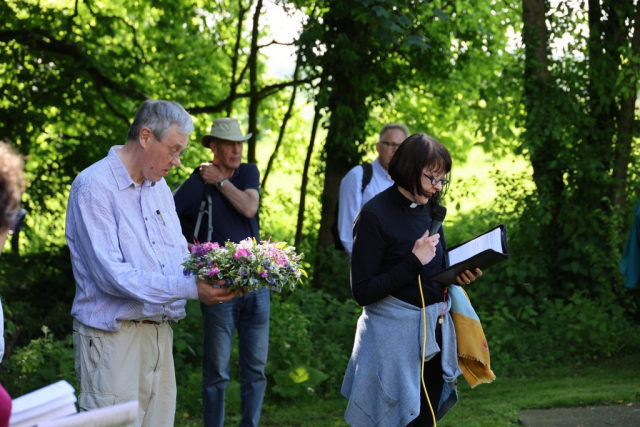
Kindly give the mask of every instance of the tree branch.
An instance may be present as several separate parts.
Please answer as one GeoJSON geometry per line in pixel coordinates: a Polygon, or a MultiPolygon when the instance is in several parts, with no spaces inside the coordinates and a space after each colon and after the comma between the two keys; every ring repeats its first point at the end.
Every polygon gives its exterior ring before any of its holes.
{"type": "Polygon", "coordinates": [[[73,22],[74,18],[78,16],[78,0],[75,1],[74,10],[74,14],[70,16],[67,20],[67,32],[61,41],[65,42],[72,31],[73,22]]]}
{"type": "MultiPolygon", "coordinates": [[[[208,106],[186,108],[190,113],[194,115],[206,113],[218,113],[224,110],[228,104],[239,98],[247,98],[251,96],[251,92],[245,92],[241,93],[237,93],[232,100],[230,95],[226,98],[216,104],[208,106]]],[[[311,84],[318,76],[310,76],[304,79],[294,80],[265,86],[258,93],[258,98],[263,99],[285,88],[293,86],[298,86],[304,84],[311,84]]]]}
{"type": "Polygon", "coordinates": [[[0,42],[14,41],[27,47],[46,53],[69,57],[74,60],[76,67],[83,69],[91,78],[97,86],[106,88],[130,98],[142,100],[149,99],[149,96],[135,88],[127,86],[115,81],[103,73],[94,63],[93,59],[81,51],[77,45],[65,42],[57,39],[50,34],[40,29],[31,28],[27,29],[0,31],[0,42]]]}
{"type": "Polygon", "coordinates": [[[242,36],[242,31],[245,13],[250,9],[242,7],[242,0],[238,0],[238,6],[239,8],[236,38],[232,60],[232,67],[230,91],[230,96],[231,102],[228,103],[227,108],[227,116],[231,118],[231,114],[233,105],[233,100],[237,91],[237,88],[244,75],[245,68],[238,79],[236,79],[236,75],[238,66],[242,36]]]}
{"type": "Polygon", "coordinates": [[[288,46],[293,46],[296,44],[293,42],[289,43],[285,43],[279,42],[275,40],[272,40],[272,41],[266,44],[262,45],[258,45],[257,48],[260,49],[273,45],[288,46]]]}
{"type": "Polygon", "coordinates": [[[95,13],[91,7],[89,0],[85,0],[87,7],[92,15],[99,18],[102,17],[121,21],[124,25],[130,28],[133,33],[133,42],[135,47],[139,50],[143,60],[143,62],[147,63],[149,62],[144,51],[138,42],[137,37],[137,31],[135,27],[123,18],[118,16],[108,15],[99,15],[95,13]]]}
{"type": "MultiPolygon", "coordinates": [[[[277,142],[268,162],[263,178],[261,186],[262,190],[266,188],[266,182],[282,142],[288,122],[292,114],[294,108],[297,92],[297,86],[293,86],[293,89],[288,108],[284,116],[281,126],[277,142]]],[[[293,79],[296,81],[302,60],[302,53],[299,51],[297,58],[295,68],[293,75],[293,79]]]]}
{"type": "Polygon", "coordinates": [[[96,87],[96,88],[100,96],[101,96],[105,103],[108,109],[111,110],[114,115],[124,121],[127,127],[131,126],[130,125],[129,119],[123,114],[118,111],[113,105],[108,98],[104,92],[103,88],[99,86],[96,87]]]}

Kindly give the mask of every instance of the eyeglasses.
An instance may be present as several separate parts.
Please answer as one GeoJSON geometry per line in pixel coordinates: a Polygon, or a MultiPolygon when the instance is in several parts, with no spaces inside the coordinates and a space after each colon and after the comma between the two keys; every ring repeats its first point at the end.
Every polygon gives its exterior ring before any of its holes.
{"type": "Polygon", "coordinates": [[[182,158],[187,152],[187,151],[186,147],[183,151],[171,149],[166,145],[165,145],[163,140],[154,132],[156,131],[151,130],[152,133],[155,139],[160,143],[167,149],[169,156],[170,161],[172,161],[178,158],[182,158]]]}
{"type": "Polygon", "coordinates": [[[432,176],[425,174],[423,174],[430,182],[434,187],[436,185],[440,182],[443,187],[446,185],[450,182],[447,178],[438,179],[432,176]]]}
{"type": "Polygon", "coordinates": [[[396,150],[400,147],[401,143],[397,144],[392,142],[386,141],[379,141],[379,143],[390,149],[395,150],[396,150]]]}
{"type": "Polygon", "coordinates": [[[14,216],[11,228],[10,227],[9,234],[11,234],[18,233],[22,228],[24,224],[24,220],[26,216],[27,212],[24,208],[20,208],[19,210],[14,216]]]}

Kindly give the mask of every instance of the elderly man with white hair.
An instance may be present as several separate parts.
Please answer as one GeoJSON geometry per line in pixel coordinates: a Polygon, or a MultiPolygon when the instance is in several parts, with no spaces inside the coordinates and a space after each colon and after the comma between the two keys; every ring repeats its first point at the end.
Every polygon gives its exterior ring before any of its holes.
{"type": "Polygon", "coordinates": [[[185,275],[181,264],[189,254],[186,241],[182,235],[171,192],[164,179],[172,168],[180,165],[180,154],[186,147],[193,128],[191,116],[176,102],[148,99],[138,109],[124,146],[113,146],[106,157],[81,172],[74,181],[70,192],[66,222],[66,238],[69,246],[76,285],[76,293],[72,309],[74,346],[76,354],[76,370],[80,386],[78,402],[82,411],[134,400],[139,402],[139,415],[136,425],[153,427],[174,425],[176,403],[176,385],[172,347],[173,334],[170,324],[185,317],[185,299],[198,299],[205,304],[229,302],[234,296],[226,290],[185,275]]]}

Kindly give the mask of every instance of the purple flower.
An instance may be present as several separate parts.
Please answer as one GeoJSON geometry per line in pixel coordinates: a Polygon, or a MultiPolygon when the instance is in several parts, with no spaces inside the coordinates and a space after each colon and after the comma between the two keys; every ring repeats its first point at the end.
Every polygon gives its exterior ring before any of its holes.
{"type": "Polygon", "coordinates": [[[266,269],[265,271],[262,272],[261,276],[262,278],[266,278],[268,273],[266,269]]]}
{"type": "Polygon", "coordinates": [[[206,243],[198,244],[194,244],[192,247],[192,252],[194,256],[199,257],[205,256],[205,255],[219,247],[218,243],[216,242],[213,243],[209,242],[204,242],[206,243]]]}

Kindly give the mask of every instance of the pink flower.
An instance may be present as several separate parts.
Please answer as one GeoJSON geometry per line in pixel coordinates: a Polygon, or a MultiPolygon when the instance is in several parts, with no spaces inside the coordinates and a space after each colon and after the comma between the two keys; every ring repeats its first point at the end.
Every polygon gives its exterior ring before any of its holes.
{"type": "Polygon", "coordinates": [[[241,248],[237,249],[237,250],[233,256],[236,261],[240,260],[240,258],[248,258],[252,255],[251,254],[248,250],[241,248]]]}
{"type": "Polygon", "coordinates": [[[210,275],[208,276],[213,276],[217,275],[220,271],[218,267],[214,267],[213,269],[209,270],[208,274],[210,275]]]}
{"type": "Polygon", "coordinates": [[[265,270],[261,273],[261,277],[264,278],[266,278],[268,273],[268,272],[269,271],[265,270]]]}

